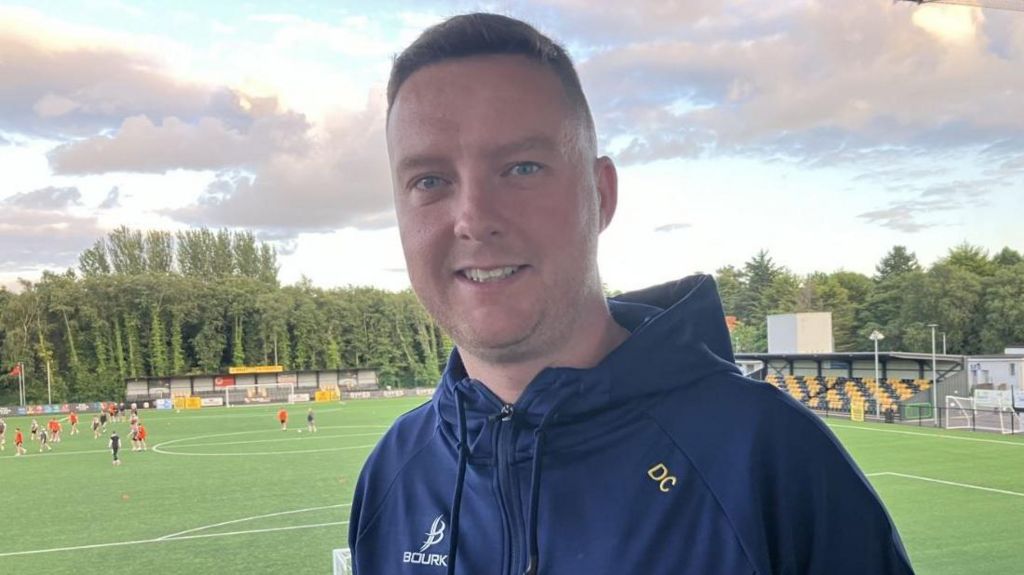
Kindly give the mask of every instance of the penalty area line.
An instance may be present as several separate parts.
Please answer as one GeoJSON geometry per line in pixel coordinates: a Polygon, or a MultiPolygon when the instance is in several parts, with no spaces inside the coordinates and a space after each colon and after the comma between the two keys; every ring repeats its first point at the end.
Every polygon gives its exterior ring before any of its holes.
{"type": "Polygon", "coordinates": [[[163,543],[188,540],[272,532],[347,525],[349,521],[332,522],[304,525],[269,528],[230,532],[192,535],[186,535],[168,539],[162,538],[157,538],[145,540],[127,541],[76,546],[35,550],[0,553],[0,558],[16,556],[42,554],[56,552],[95,549],[121,546],[138,545],[157,543],[163,543]]]}
{"type": "Polygon", "coordinates": [[[878,472],[866,474],[867,477],[892,476],[952,486],[977,490],[1013,496],[1024,497],[1024,493],[963,483],[920,476],[895,472],[878,472]]]}
{"type": "Polygon", "coordinates": [[[908,431],[893,429],[878,429],[874,428],[840,424],[834,424],[828,423],[829,427],[854,430],[917,436],[937,439],[963,441],[995,444],[1015,446],[1016,447],[1024,447],[1024,442],[989,439],[969,437],[965,437],[943,433],[928,433],[908,431]]]}
{"type": "Polygon", "coordinates": [[[272,517],[329,509],[342,508],[351,506],[351,504],[337,504],[333,505],[278,512],[262,515],[241,518],[195,528],[167,535],[157,538],[159,540],[165,540],[179,537],[186,534],[195,532],[219,527],[227,525],[272,517]]]}

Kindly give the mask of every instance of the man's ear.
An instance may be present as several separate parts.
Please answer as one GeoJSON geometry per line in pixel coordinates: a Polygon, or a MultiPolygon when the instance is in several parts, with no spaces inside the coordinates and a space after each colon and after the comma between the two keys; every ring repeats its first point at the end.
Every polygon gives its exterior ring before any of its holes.
{"type": "Polygon", "coordinates": [[[599,208],[600,212],[600,230],[604,231],[612,221],[617,205],[617,171],[612,159],[606,155],[596,159],[594,165],[594,179],[600,202],[599,208]]]}

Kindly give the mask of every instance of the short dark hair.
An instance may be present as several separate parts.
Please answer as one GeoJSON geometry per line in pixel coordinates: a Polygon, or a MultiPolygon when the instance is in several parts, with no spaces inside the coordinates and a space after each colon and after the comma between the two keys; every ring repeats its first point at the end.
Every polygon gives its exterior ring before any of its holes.
{"type": "Polygon", "coordinates": [[[387,86],[388,118],[402,84],[419,69],[448,60],[489,55],[518,55],[523,56],[551,70],[561,82],[568,102],[576,111],[589,144],[596,148],[596,139],[593,118],[572,60],[564,48],[525,22],[502,15],[487,13],[471,13],[455,16],[427,29],[410,45],[395,58],[387,86]]]}

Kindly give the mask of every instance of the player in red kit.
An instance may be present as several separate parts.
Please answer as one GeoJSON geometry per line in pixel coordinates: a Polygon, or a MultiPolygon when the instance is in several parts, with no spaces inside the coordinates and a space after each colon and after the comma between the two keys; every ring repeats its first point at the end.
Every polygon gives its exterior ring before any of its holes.
{"type": "Polygon", "coordinates": [[[14,441],[16,448],[16,456],[24,455],[27,452],[23,446],[24,440],[23,434],[20,428],[16,428],[16,432],[15,434],[14,441]]]}

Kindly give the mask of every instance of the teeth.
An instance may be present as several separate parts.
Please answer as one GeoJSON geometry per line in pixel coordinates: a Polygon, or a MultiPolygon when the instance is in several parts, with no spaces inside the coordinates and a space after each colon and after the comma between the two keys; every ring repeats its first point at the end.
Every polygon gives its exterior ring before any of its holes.
{"type": "Polygon", "coordinates": [[[467,269],[463,271],[463,275],[472,281],[482,283],[491,281],[495,281],[506,278],[514,274],[519,269],[518,266],[509,266],[507,267],[497,268],[489,270],[474,268],[467,269]]]}

